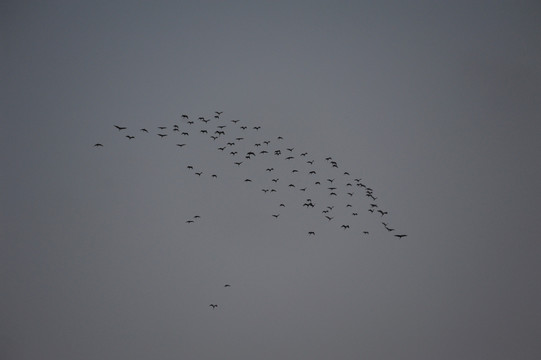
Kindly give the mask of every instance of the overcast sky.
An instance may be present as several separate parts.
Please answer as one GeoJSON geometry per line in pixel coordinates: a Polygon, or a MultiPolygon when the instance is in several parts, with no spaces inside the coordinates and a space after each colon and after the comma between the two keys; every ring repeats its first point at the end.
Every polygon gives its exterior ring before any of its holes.
{"type": "Polygon", "coordinates": [[[541,359],[541,246],[539,241],[541,193],[541,7],[537,1],[113,1],[4,1],[0,7],[2,88],[0,142],[0,358],[5,359],[444,359],[541,359]],[[388,214],[369,213],[372,203],[388,214]],[[359,182],[373,190],[371,199],[359,182]],[[225,135],[214,134],[222,124],[225,135]]]}

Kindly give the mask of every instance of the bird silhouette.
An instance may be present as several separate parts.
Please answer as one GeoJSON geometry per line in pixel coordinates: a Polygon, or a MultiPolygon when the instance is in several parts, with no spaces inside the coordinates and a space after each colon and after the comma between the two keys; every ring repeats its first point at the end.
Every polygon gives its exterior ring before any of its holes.
{"type": "Polygon", "coordinates": [[[103,144],[99,143],[94,144],[94,147],[103,147],[103,144]]]}
{"type": "Polygon", "coordinates": [[[123,127],[115,125],[113,126],[119,130],[119,131],[127,129],[127,127],[123,127]]]}

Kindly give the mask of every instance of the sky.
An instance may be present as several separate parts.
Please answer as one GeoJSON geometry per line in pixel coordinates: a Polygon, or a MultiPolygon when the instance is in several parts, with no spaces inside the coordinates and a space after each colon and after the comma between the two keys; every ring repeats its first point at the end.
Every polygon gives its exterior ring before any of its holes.
{"type": "Polygon", "coordinates": [[[541,246],[539,242],[541,159],[541,6],[535,1],[259,1],[52,1],[4,1],[0,7],[2,90],[0,144],[0,358],[5,359],[331,359],[541,359],[541,246]],[[374,202],[385,214],[369,212],[374,202]],[[225,124],[223,135],[213,133],[225,124]]]}

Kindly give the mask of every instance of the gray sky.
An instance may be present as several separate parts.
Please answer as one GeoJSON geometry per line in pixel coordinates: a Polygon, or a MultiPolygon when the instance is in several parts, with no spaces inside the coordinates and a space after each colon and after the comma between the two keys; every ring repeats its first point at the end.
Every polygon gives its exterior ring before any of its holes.
{"type": "Polygon", "coordinates": [[[381,1],[369,3],[343,1],[231,2],[142,2],[8,1],[0,5],[2,50],[0,244],[0,358],[5,359],[360,359],[541,359],[540,213],[541,8],[535,1],[381,1]],[[378,207],[390,214],[369,214],[370,200],[359,185],[352,197],[346,184],[358,177],[374,191],[378,207]],[[225,135],[214,141],[209,137],[219,124],[227,125],[225,135]],[[334,178],[339,196],[330,197],[326,178],[334,178]],[[241,135],[245,139],[221,152],[216,148],[241,135]],[[253,144],[267,140],[270,154],[261,154],[253,144]],[[334,219],[329,222],[320,211],[332,203],[334,219]],[[233,165],[250,150],[259,152],[240,166],[233,165]],[[165,138],[159,139],[157,126],[167,126],[165,138]],[[316,205],[313,209],[301,206],[308,196],[316,205]],[[323,159],[329,156],[338,163],[338,170],[323,159]],[[191,136],[172,131],[174,123],[191,136]],[[201,116],[212,119],[207,125],[196,119],[201,116]],[[180,118],[188,113],[193,126],[180,118]],[[292,146],[293,160],[284,160],[292,146]],[[275,186],[276,194],[260,191],[275,186]],[[396,231],[386,231],[382,220],[396,231]]]}

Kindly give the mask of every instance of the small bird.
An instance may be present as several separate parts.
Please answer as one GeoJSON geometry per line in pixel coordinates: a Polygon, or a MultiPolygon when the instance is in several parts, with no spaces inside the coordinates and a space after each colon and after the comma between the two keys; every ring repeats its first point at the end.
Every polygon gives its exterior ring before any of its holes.
{"type": "Polygon", "coordinates": [[[103,144],[99,143],[94,144],[94,147],[103,147],[103,144]]]}
{"type": "Polygon", "coordinates": [[[214,309],[219,306],[216,304],[210,304],[209,306],[213,308],[214,309]]]}
{"type": "Polygon", "coordinates": [[[126,135],[127,138],[130,139],[130,140],[135,138],[135,136],[126,135]]]}
{"type": "Polygon", "coordinates": [[[311,231],[308,232],[309,237],[311,235],[315,235],[315,232],[311,231]]]}
{"type": "Polygon", "coordinates": [[[168,135],[166,134],[156,134],[162,138],[168,135]]]}
{"type": "Polygon", "coordinates": [[[231,287],[231,285],[229,284],[225,284],[224,287],[231,287]]]}
{"type": "Polygon", "coordinates": [[[123,127],[115,125],[113,126],[116,127],[119,131],[127,129],[127,127],[123,127]]]}
{"type": "Polygon", "coordinates": [[[277,219],[278,218],[280,214],[272,214],[273,217],[277,219]]]}
{"type": "Polygon", "coordinates": [[[406,234],[395,234],[394,236],[399,238],[400,239],[407,236],[406,234]]]}
{"type": "Polygon", "coordinates": [[[148,130],[145,128],[141,128],[140,131],[148,133],[148,130]]]}

